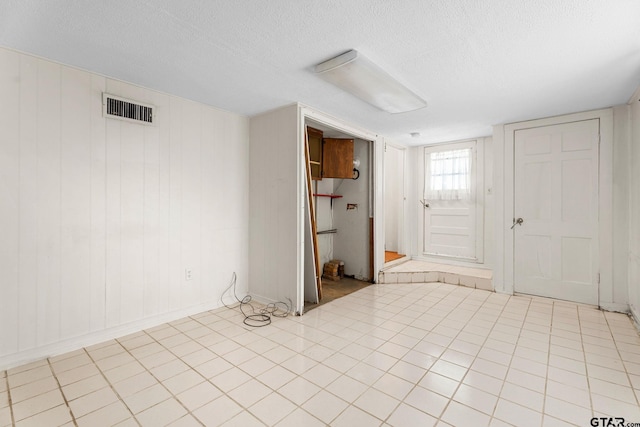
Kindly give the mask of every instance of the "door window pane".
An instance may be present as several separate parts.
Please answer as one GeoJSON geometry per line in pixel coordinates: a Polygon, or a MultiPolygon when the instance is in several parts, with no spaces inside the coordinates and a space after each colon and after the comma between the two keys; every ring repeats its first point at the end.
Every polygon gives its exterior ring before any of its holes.
{"type": "Polygon", "coordinates": [[[428,161],[426,177],[429,181],[425,187],[427,190],[427,198],[433,200],[466,200],[470,199],[471,193],[471,148],[464,149],[436,152],[430,154],[428,161]]]}

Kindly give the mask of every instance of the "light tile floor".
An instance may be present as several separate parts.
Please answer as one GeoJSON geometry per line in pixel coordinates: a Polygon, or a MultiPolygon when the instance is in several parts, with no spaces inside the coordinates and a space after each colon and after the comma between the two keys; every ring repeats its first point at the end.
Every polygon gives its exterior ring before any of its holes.
{"type": "Polygon", "coordinates": [[[589,425],[592,417],[624,417],[627,422],[640,422],[640,338],[627,316],[580,305],[547,299],[504,295],[441,283],[374,285],[320,307],[301,317],[274,318],[271,325],[257,329],[245,327],[237,311],[224,309],[207,312],[107,342],[0,373],[0,426],[73,426],[162,426],[218,425],[233,426],[434,426],[542,426],[589,425]]]}

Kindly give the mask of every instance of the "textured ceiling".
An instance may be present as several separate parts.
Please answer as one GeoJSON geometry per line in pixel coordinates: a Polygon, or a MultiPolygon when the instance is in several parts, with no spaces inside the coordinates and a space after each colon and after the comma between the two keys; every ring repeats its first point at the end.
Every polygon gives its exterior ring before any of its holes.
{"type": "Polygon", "coordinates": [[[0,45],[43,57],[250,116],[297,101],[403,143],[412,145],[490,135],[491,125],[624,104],[640,83],[640,1],[634,0],[270,0],[0,0],[0,45]],[[380,111],[334,87],[312,74],[313,65],[351,49],[360,51],[428,102],[426,109],[395,115],[380,111]],[[410,138],[409,132],[421,132],[421,138],[410,138]]]}

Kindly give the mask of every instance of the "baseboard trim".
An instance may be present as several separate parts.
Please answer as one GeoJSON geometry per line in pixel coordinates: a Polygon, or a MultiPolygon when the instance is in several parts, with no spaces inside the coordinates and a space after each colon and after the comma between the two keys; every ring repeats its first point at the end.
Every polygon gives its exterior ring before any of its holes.
{"type": "Polygon", "coordinates": [[[640,312],[637,307],[633,306],[635,305],[630,304],[629,309],[630,314],[635,326],[638,331],[640,331],[640,312]]]}
{"type": "Polygon", "coordinates": [[[603,310],[613,312],[625,313],[629,313],[630,309],[628,304],[618,303],[601,303],[599,307],[603,310]]]}
{"type": "MultiPolygon", "coordinates": [[[[222,301],[211,301],[187,308],[157,315],[120,325],[93,332],[53,343],[6,355],[0,357],[0,371],[58,355],[124,336],[186,317],[223,307],[222,301]]],[[[232,298],[224,298],[227,305],[237,302],[232,298]]]]}

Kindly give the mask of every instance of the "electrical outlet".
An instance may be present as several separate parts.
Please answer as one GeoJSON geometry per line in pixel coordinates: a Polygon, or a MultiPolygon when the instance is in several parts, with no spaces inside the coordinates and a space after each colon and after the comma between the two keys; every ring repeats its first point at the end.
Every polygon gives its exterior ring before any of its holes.
{"type": "Polygon", "coordinates": [[[192,280],[192,270],[190,269],[185,269],[185,280],[188,281],[192,280]]]}

